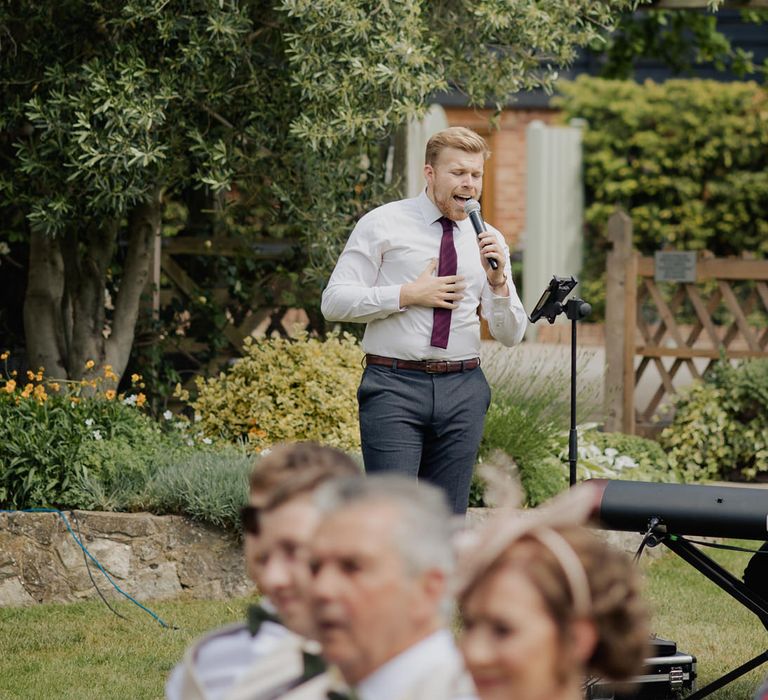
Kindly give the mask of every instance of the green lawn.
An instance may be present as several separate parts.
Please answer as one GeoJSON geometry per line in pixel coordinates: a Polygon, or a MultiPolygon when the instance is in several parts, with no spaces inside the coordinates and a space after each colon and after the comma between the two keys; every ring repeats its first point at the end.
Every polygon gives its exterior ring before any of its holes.
{"type": "Polygon", "coordinates": [[[0,700],[41,700],[52,698],[63,700],[154,700],[162,698],[165,678],[192,639],[208,629],[241,618],[249,601],[238,599],[229,601],[156,602],[148,605],[162,620],[180,629],[164,629],[148,615],[130,603],[120,603],[114,607],[131,621],[119,619],[100,602],[93,602],[0,610],[0,700]]]}
{"type": "MultiPolygon", "coordinates": [[[[647,593],[654,609],[654,631],[660,636],[675,640],[680,650],[698,657],[699,688],[768,648],[768,632],[752,613],[748,611],[713,583],[677,556],[668,551],[659,559],[643,566],[647,573],[647,593]]],[[[710,696],[714,700],[750,700],[761,681],[768,673],[768,664],[764,664],[743,677],[710,696]]],[[[718,550],[706,547],[703,551],[740,579],[750,556],[746,553],[718,550]]],[[[756,549],[760,546],[760,542],[741,541],[728,543],[756,549]]]]}
{"type": "MultiPolygon", "coordinates": [[[[0,700],[111,700],[153,700],[162,698],[164,679],[191,639],[206,630],[241,617],[249,601],[241,599],[223,602],[158,602],[148,606],[162,618],[180,629],[165,629],[131,603],[120,603],[117,609],[131,621],[118,619],[100,602],[0,610],[0,700]]],[[[701,683],[713,679],[768,646],[768,633],[754,617],[678,557],[667,552],[661,559],[642,563],[648,578],[647,591],[655,612],[654,629],[658,634],[678,641],[679,648],[698,657],[701,683]]],[[[711,697],[715,700],[749,700],[768,667],[764,666],[711,697]]],[[[749,555],[707,550],[712,556],[740,576],[749,555]]]]}

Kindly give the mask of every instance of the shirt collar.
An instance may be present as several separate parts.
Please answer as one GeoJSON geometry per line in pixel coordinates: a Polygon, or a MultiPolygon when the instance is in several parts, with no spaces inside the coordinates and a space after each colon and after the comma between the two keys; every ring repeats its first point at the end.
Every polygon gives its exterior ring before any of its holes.
{"type": "MultiPolygon", "coordinates": [[[[443,215],[437,207],[428,196],[425,188],[416,198],[417,205],[426,223],[429,225],[436,223],[443,215]]],[[[469,218],[459,221],[454,221],[454,226],[458,231],[465,232],[472,230],[469,218]]]]}
{"type": "Polygon", "coordinates": [[[441,629],[413,645],[387,662],[362,681],[356,688],[357,695],[363,700],[388,700],[393,697],[398,697],[416,678],[420,677],[435,659],[444,659],[459,655],[449,630],[441,629]]]}
{"type": "Polygon", "coordinates": [[[425,188],[417,197],[417,203],[426,223],[430,225],[438,221],[443,215],[437,207],[428,196],[425,188]]]}

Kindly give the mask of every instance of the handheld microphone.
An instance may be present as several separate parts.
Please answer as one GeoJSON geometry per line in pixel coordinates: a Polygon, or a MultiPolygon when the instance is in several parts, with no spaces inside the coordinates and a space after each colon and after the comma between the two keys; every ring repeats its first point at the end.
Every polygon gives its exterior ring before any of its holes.
{"type": "MultiPolygon", "coordinates": [[[[481,208],[479,203],[475,199],[469,198],[464,205],[464,211],[469,217],[475,231],[477,235],[487,230],[486,229],[481,216],[481,208]]],[[[495,270],[498,269],[498,261],[490,257],[488,261],[491,268],[495,270]]]]}

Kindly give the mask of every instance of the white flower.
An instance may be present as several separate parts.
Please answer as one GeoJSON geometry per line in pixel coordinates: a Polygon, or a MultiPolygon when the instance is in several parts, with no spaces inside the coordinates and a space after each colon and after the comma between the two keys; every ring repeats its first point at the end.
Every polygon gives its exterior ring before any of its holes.
{"type": "Polygon", "coordinates": [[[123,399],[123,404],[126,405],[132,406],[136,404],[137,399],[137,395],[133,394],[123,399]]]}
{"type": "Polygon", "coordinates": [[[165,420],[168,421],[172,420],[173,416],[173,414],[170,410],[166,410],[162,415],[165,420]]]}
{"type": "Polygon", "coordinates": [[[10,249],[6,242],[0,242],[0,255],[7,255],[10,253],[10,249]]]}
{"type": "Polygon", "coordinates": [[[620,455],[615,461],[613,466],[617,469],[633,468],[637,468],[638,466],[637,462],[631,457],[626,455],[620,455]]]}
{"type": "Polygon", "coordinates": [[[202,439],[202,442],[207,445],[213,444],[212,443],[212,439],[207,437],[206,437],[202,439]]]}
{"type": "Polygon", "coordinates": [[[101,432],[98,429],[93,431],[93,436],[95,440],[99,441],[103,439],[101,432]]]}
{"type": "Polygon", "coordinates": [[[269,448],[265,448],[258,454],[261,456],[265,456],[271,453],[271,449],[269,448]]]}
{"type": "Polygon", "coordinates": [[[584,448],[585,452],[585,458],[593,460],[598,460],[603,457],[603,454],[599,447],[589,442],[584,448]]]}
{"type": "MultiPolygon", "coordinates": [[[[89,427],[93,425],[94,424],[94,420],[91,418],[89,418],[85,420],[85,423],[86,427],[89,427]]],[[[72,404],[73,406],[75,405],[73,404],[72,404]]]]}

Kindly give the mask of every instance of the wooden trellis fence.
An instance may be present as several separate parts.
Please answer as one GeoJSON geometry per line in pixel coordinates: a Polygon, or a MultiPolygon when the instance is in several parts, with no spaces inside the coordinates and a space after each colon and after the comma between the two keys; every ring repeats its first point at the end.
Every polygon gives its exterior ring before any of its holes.
{"type": "Polygon", "coordinates": [[[624,212],[616,212],[609,221],[608,232],[614,249],[608,254],[606,325],[606,429],[634,434],[653,434],[663,425],[666,417],[665,402],[683,382],[701,378],[719,357],[736,358],[768,357],[768,261],[698,256],[688,281],[664,281],[669,276],[659,276],[655,257],[643,257],[632,248],[632,224],[624,212]]]}
{"type": "MultiPolygon", "coordinates": [[[[284,259],[290,257],[295,240],[282,240],[254,239],[246,242],[220,237],[205,238],[189,236],[170,239],[156,238],[153,254],[152,274],[149,281],[151,292],[151,314],[159,315],[161,308],[168,304],[174,296],[185,302],[198,298],[201,293],[198,285],[185,267],[185,260],[192,256],[214,256],[227,257],[246,256],[256,259],[284,259]]],[[[299,329],[313,329],[313,322],[302,309],[265,304],[265,290],[259,280],[254,280],[250,300],[251,309],[238,324],[233,319],[222,328],[221,332],[228,342],[225,348],[206,364],[200,363],[196,355],[209,347],[205,340],[183,337],[176,344],[176,350],[184,354],[200,373],[209,375],[219,370],[230,360],[241,355],[244,338],[248,336],[261,337],[276,333],[287,337],[299,329]]],[[[228,294],[225,289],[216,290],[216,301],[226,307],[228,294]]],[[[278,299],[282,290],[273,287],[271,296],[278,299]]]]}

